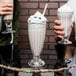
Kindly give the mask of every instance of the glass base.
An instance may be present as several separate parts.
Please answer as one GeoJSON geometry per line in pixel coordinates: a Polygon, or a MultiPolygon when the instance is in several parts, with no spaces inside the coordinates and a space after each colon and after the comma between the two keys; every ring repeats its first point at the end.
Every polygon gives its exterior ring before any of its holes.
{"type": "Polygon", "coordinates": [[[45,64],[45,63],[42,59],[38,59],[38,61],[35,61],[34,59],[32,60],[29,62],[28,61],[29,66],[30,66],[36,69],[40,69],[39,68],[44,66],[45,64]]]}
{"type": "Polygon", "coordinates": [[[15,33],[17,31],[11,30],[13,31],[4,31],[0,33],[4,34],[15,33]]]}
{"type": "Polygon", "coordinates": [[[60,41],[57,42],[60,44],[72,44],[72,42],[67,39],[63,39],[60,41]]]}

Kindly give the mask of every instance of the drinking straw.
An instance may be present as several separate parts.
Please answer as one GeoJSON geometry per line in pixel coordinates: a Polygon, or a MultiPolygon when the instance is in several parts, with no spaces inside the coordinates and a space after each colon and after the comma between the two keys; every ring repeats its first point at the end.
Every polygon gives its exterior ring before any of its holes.
{"type": "Polygon", "coordinates": [[[43,15],[44,17],[48,4],[46,3],[43,13],[43,15]]]}

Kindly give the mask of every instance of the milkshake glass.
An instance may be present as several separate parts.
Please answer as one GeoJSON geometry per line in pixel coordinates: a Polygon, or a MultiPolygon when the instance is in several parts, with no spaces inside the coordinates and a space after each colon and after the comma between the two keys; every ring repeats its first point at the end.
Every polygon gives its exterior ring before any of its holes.
{"type": "Polygon", "coordinates": [[[63,39],[62,37],[62,40],[57,43],[64,44],[72,44],[72,42],[68,40],[71,32],[71,28],[72,20],[73,12],[71,8],[66,4],[62,6],[63,7],[58,8],[57,14],[60,21],[61,21],[61,24],[64,28],[64,30],[65,34],[63,39]]]}
{"type": "Polygon", "coordinates": [[[38,68],[45,65],[45,62],[41,59],[40,58],[41,51],[42,51],[45,38],[46,28],[46,23],[47,19],[39,12],[37,11],[34,15],[30,16],[28,20],[28,30],[29,38],[31,49],[33,55],[33,59],[28,63],[29,65],[35,68],[38,68]]]}

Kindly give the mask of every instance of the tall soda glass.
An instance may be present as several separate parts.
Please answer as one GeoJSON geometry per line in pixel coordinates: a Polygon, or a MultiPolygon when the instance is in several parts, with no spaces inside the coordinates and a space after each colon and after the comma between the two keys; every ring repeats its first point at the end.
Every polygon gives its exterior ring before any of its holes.
{"type": "Polygon", "coordinates": [[[60,41],[57,43],[64,44],[72,44],[71,40],[70,42],[69,39],[69,38],[71,31],[72,18],[73,12],[69,6],[67,5],[62,6],[61,8],[59,8],[57,13],[58,17],[61,22],[61,24],[64,28],[64,32],[65,32],[64,36],[61,41],[60,41]]]}
{"type": "Polygon", "coordinates": [[[33,55],[33,59],[28,63],[30,66],[36,68],[34,69],[39,68],[45,65],[45,63],[40,57],[41,51],[42,51],[45,38],[46,28],[46,21],[47,21],[45,17],[39,12],[36,12],[35,15],[30,16],[30,18],[28,20],[28,28],[29,38],[31,49],[33,55]]]}

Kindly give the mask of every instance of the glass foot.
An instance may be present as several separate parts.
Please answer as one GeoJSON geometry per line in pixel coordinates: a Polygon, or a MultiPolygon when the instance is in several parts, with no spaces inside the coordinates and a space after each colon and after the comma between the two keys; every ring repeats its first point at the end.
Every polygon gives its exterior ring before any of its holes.
{"type": "Polygon", "coordinates": [[[17,31],[11,30],[13,31],[4,31],[0,33],[4,34],[15,33],[17,31]]]}
{"type": "Polygon", "coordinates": [[[39,61],[30,60],[32,61],[28,62],[29,66],[30,66],[36,69],[37,67],[37,69],[44,66],[45,64],[45,62],[41,59],[37,60],[39,61]]]}
{"type": "Polygon", "coordinates": [[[60,44],[72,44],[72,42],[67,39],[63,39],[60,41],[57,42],[60,44]]]}

